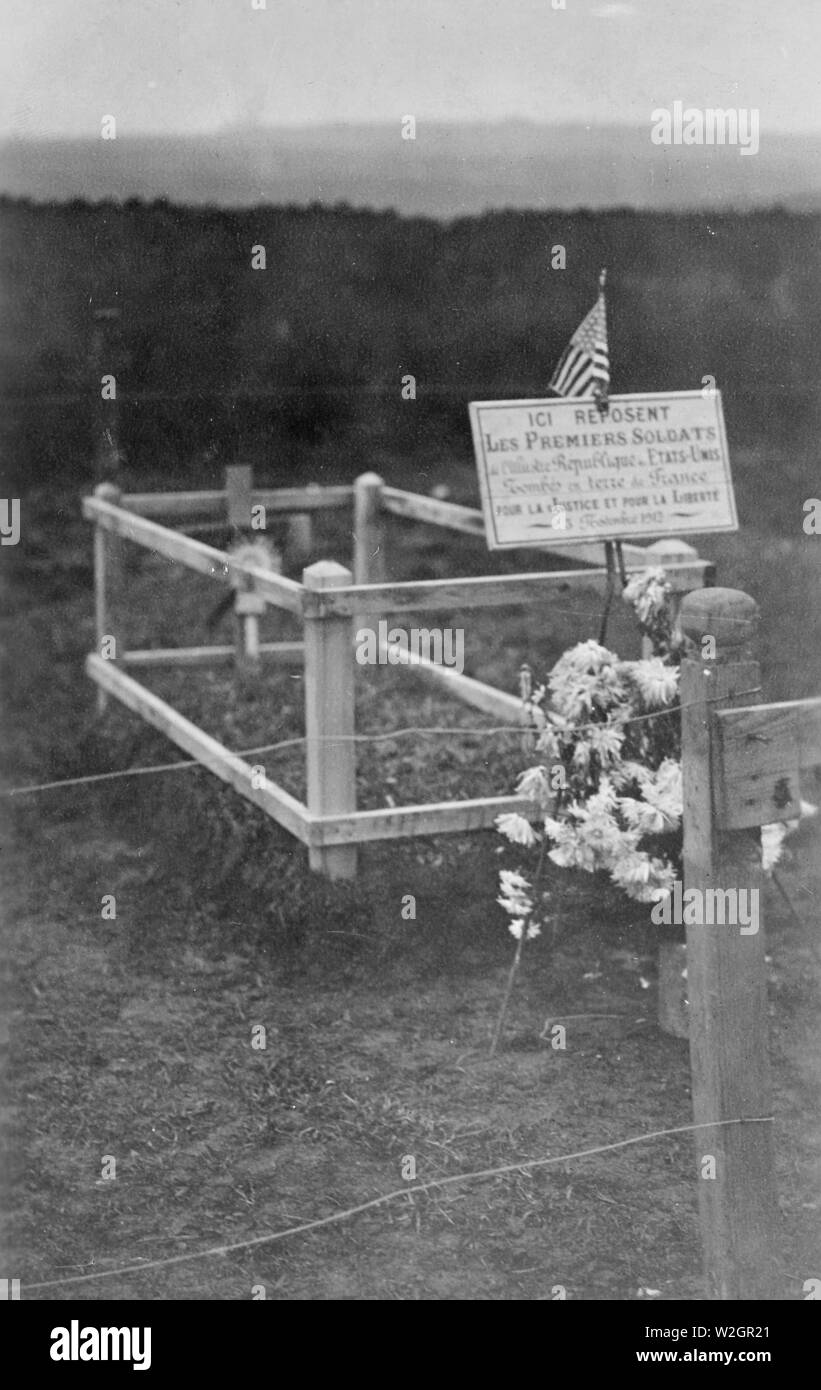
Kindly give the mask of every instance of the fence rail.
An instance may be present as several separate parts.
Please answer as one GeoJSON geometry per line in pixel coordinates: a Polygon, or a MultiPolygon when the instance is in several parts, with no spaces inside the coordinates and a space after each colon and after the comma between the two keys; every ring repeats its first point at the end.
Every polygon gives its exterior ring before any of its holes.
{"type": "MultiPolygon", "coordinates": [[[[135,493],[122,495],[121,506],[146,517],[162,517],[168,520],[185,520],[196,518],[226,521],[230,489],[208,491],[135,493]]],[[[303,488],[263,489],[252,489],[251,500],[253,505],[262,505],[269,511],[279,514],[341,508],[352,503],[353,487],[349,485],[323,487],[309,485],[303,488]]]]}
{"type": "MultiPolygon", "coordinates": [[[[598,545],[563,549],[590,567],[561,572],[396,584],[385,580],[384,520],[388,513],[478,535],[477,511],[385,488],[378,476],[366,473],[351,489],[288,489],[277,495],[252,490],[248,469],[227,478],[225,492],[204,494],[213,517],[225,512],[241,527],[243,510],[259,499],[278,512],[354,504],[355,570],[324,560],[304,568],[302,585],[177,533],[138,512],[184,519],[203,513],[197,494],[140,494],[117,503],[116,490],[106,485],[84,503],[84,513],[95,525],[95,586],[98,641],[110,633],[111,594],[117,590],[121,541],[127,540],[237,587],[237,613],[250,595],[302,615],[305,642],[256,644],[250,652],[241,628],[237,646],[128,651],[121,631],[116,634],[119,666],[199,665],[251,658],[305,665],[307,805],[264,777],[100,654],[87,657],[87,672],[103,695],[113,695],[307,846],[310,866],[334,879],[353,877],[358,845],[370,841],[491,828],[500,812],[512,809],[535,817],[534,804],[514,796],[366,810],[356,808],[353,639],[358,614],[519,604],[570,589],[600,593],[606,581],[598,545]]],[[[749,704],[750,692],[760,690],[760,670],[753,652],[757,615],[754,601],[737,591],[710,588],[714,570],[683,542],[625,548],[628,568],[662,564],[681,604],[680,627],[691,644],[682,665],[681,690],[685,884],[700,891],[742,888],[756,892],[761,882],[761,855],[748,828],[797,815],[801,776],[821,765],[821,699],[775,704],[749,704]],[[703,637],[715,638],[715,660],[702,657],[703,637]]],[[[766,973],[763,931],[747,934],[697,923],[686,925],[690,1047],[701,1226],[709,1297],[724,1299],[770,1299],[784,1297],[768,1093],[766,973]]],[[[522,711],[515,696],[406,652],[399,659],[481,711],[513,722],[522,711]]],[[[660,981],[674,979],[670,956],[660,971],[660,981]]]]}
{"type": "MultiPolygon", "coordinates": [[[[354,643],[357,621],[376,614],[441,611],[524,604],[564,592],[604,593],[608,577],[601,545],[551,545],[550,550],[584,562],[574,570],[397,583],[386,578],[384,519],[391,514],[477,535],[484,533],[480,511],[386,487],[378,474],[363,474],[353,486],[254,489],[250,467],[229,468],[220,491],[122,494],[108,483],[83,500],[83,515],[95,525],[95,601],[99,651],[88,658],[87,672],[97,685],[100,709],[110,694],[159,729],[309,846],[310,867],[336,878],[351,878],[356,872],[356,845],[372,840],[490,828],[503,810],[531,811],[531,805],[514,795],[367,811],[357,810],[354,733],[354,643]],[[307,805],[271,782],[252,788],[250,768],[124,672],[166,666],[222,665],[233,659],[242,663],[271,662],[304,667],[306,738],[307,805]],[[122,588],[122,542],[130,542],[235,588],[238,638],[234,645],[128,650],[127,631],[113,619],[113,601],[122,588]],[[302,584],[161,524],[156,518],[185,522],[197,517],[250,534],[254,507],[260,504],[268,511],[304,519],[321,508],[354,507],[355,571],[325,560],[306,567],[302,584]],[[304,625],[304,641],[258,643],[257,604],[269,604],[300,615],[304,625]],[[115,663],[103,657],[103,642],[115,638],[115,663]]],[[[522,722],[521,701],[515,696],[416,654],[399,650],[398,661],[444,687],[454,697],[492,717],[511,723],[522,722]]],[[[625,546],[628,569],[662,563],[677,595],[712,582],[713,567],[685,544],[661,542],[654,547],[625,546]]]]}

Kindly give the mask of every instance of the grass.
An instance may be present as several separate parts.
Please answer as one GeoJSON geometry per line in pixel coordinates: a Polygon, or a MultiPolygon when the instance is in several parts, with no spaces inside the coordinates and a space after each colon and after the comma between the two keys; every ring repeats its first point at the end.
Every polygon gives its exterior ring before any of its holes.
{"type": "MultiPolygon", "coordinates": [[[[686,1123],[690,1117],[688,1049],[655,1028],[654,939],[641,913],[600,881],[551,871],[557,929],[528,946],[496,1058],[487,1053],[513,946],[495,899],[497,867],[516,862],[492,833],[392,842],[365,847],[354,885],[330,885],[308,874],[302,847],[201,769],[71,788],[7,802],[8,1095],[11,1103],[5,1244],[9,1274],[28,1284],[206,1250],[326,1216],[400,1187],[410,1157],[419,1182],[580,1149],[686,1123]],[[554,1051],[545,1020],[569,1014],[567,1051],[554,1051]],[[115,894],[117,921],[100,918],[101,895],[115,894]],[[104,1155],[117,1158],[116,1181],[100,1180],[104,1155]],[[267,1028],[267,1049],[251,1048],[252,1028],[267,1028]],[[400,915],[405,895],[416,898],[415,920],[400,915]]],[[[248,1299],[256,1283],[278,1299],[549,1299],[559,1284],[575,1299],[634,1299],[648,1285],[667,1298],[701,1298],[694,1167],[687,1135],[552,1167],[412,1194],[335,1225],[237,1253],[30,1293],[26,1297],[248,1299]]],[[[81,661],[92,640],[88,534],[65,508],[59,528],[44,509],[36,564],[3,624],[13,659],[6,676],[9,785],[174,759],[165,741],[113,704],[99,725],[81,661]]],[[[812,1176],[821,1152],[817,1114],[818,968],[809,933],[809,892],[821,889],[816,847],[804,837],[790,875],[808,924],[801,929],[775,897],[767,901],[779,1172],[791,1279],[784,1294],[796,1298],[821,1259],[812,1176]]],[[[488,720],[432,691],[412,672],[379,667],[357,672],[357,728],[380,736],[405,726],[457,726],[464,735],[394,737],[359,746],[358,793],[362,807],[510,791],[522,759],[518,738],[487,734],[488,720]]],[[[759,530],[704,543],[723,580],[761,599],[765,685],[773,699],[815,693],[821,686],[817,603],[821,548],[759,530]]],[[[301,678],[294,672],[237,681],[230,671],[152,673],[151,686],[233,748],[301,735],[301,678]]],[[[599,613],[587,601],[566,599],[538,610],[447,615],[466,630],[467,671],[511,690],[522,658],[543,672],[569,643],[596,634],[599,613]]],[[[128,572],[129,642],[142,645],[205,641],[214,592],[197,577],[141,557],[128,572]]],[[[392,552],[398,577],[480,572],[495,565],[470,539],[396,526],[392,552]]],[[[318,553],[345,559],[351,540],[341,513],[319,530],[318,553]]],[[[301,794],[301,755],[288,749],[269,764],[273,775],[301,794]]],[[[638,644],[623,614],[612,623],[612,643],[627,656],[638,644]]],[[[293,636],[288,618],[273,620],[265,638],[293,636]]]]}

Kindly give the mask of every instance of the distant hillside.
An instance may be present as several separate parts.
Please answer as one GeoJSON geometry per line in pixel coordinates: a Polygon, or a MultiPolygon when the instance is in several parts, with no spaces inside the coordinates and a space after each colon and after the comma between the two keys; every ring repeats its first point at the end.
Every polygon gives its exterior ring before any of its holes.
{"type": "Polygon", "coordinates": [[[400,125],[341,125],[228,131],[208,137],[132,137],[123,129],[115,141],[91,140],[8,141],[0,143],[0,192],[39,200],[165,198],[181,203],[226,205],[338,203],[447,219],[501,208],[566,209],[622,206],[643,209],[743,209],[780,204],[799,210],[821,209],[821,138],[761,134],[758,154],[742,157],[737,147],[664,147],[651,144],[649,113],[647,127],[548,126],[516,120],[492,124],[417,124],[416,140],[402,140],[400,125]]]}
{"type": "Polygon", "coordinates": [[[90,474],[100,381],[90,361],[93,308],[120,305],[119,327],[110,330],[104,368],[117,376],[121,442],[135,477],[190,478],[193,485],[213,486],[226,462],[247,460],[272,478],[319,476],[318,456],[335,477],[350,477],[365,464],[385,472],[398,454],[435,462],[469,455],[468,401],[543,394],[553,366],[595,294],[597,270],[607,264],[613,391],[695,389],[709,373],[722,388],[731,445],[766,443],[768,493],[753,479],[737,479],[746,504],[776,509],[793,526],[807,492],[807,457],[817,472],[821,367],[821,216],[787,213],[503,212],[449,223],[339,208],[228,210],[178,207],[166,202],[41,207],[0,200],[0,282],[4,291],[0,362],[0,440],[21,487],[77,480],[90,474]],[[550,249],[557,242],[567,247],[567,269],[553,270],[550,249]],[[267,269],[252,270],[251,247],[266,247],[267,269]],[[416,400],[402,399],[403,375],[416,378],[416,400]]]}

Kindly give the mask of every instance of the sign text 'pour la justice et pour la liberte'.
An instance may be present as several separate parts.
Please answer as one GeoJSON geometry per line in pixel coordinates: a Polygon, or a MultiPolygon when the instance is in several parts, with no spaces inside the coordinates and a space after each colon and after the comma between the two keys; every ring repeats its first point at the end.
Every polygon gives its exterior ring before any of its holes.
{"type": "Polygon", "coordinates": [[[719,392],[696,391],[610,397],[606,413],[593,400],[561,399],[470,403],[470,413],[489,548],[560,545],[570,542],[737,530],[738,524],[719,392]]]}

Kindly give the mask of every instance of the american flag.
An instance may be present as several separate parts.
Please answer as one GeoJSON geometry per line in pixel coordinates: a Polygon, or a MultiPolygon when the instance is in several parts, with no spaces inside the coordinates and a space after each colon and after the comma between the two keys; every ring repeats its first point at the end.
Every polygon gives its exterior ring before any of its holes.
{"type": "Polygon", "coordinates": [[[600,280],[600,292],[596,303],[577,329],[555,370],[549,385],[557,394],[568,397],[581,397],[591,394],[606,402],[610,377],[605,298],[603,284],[600,280]]]}

